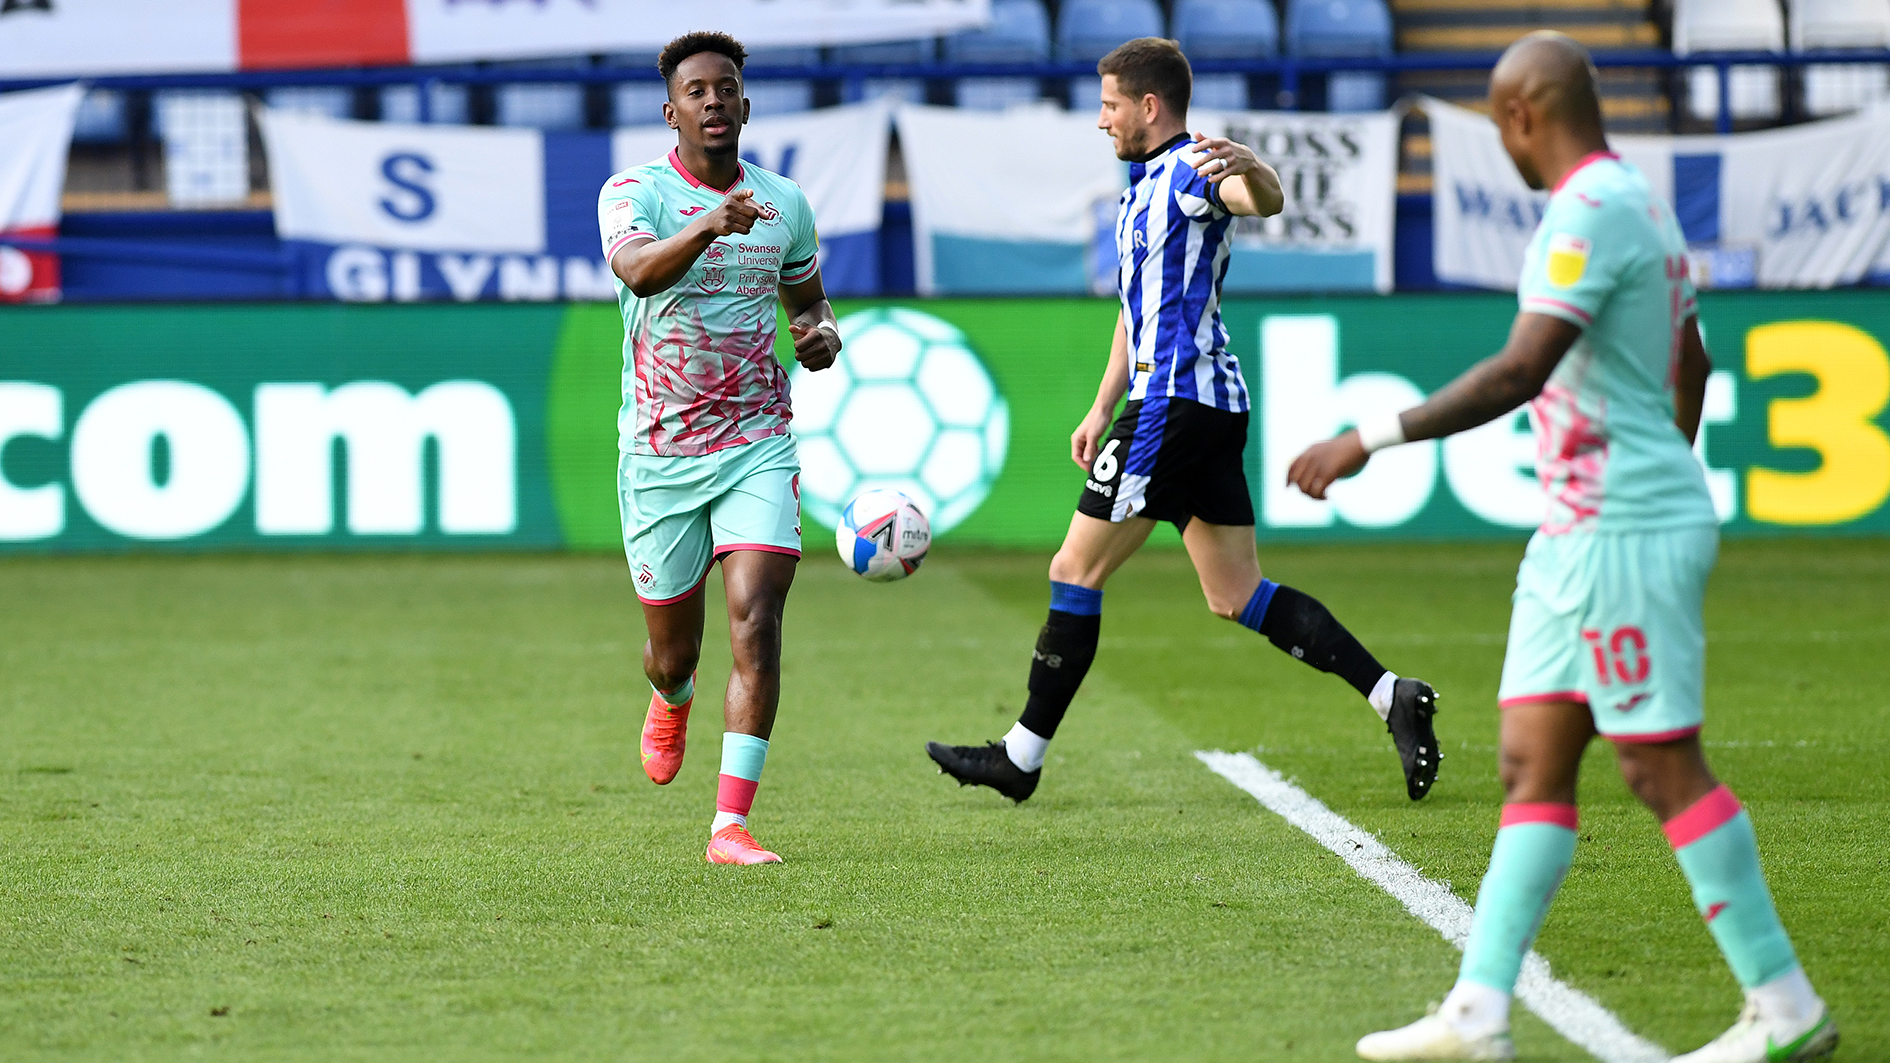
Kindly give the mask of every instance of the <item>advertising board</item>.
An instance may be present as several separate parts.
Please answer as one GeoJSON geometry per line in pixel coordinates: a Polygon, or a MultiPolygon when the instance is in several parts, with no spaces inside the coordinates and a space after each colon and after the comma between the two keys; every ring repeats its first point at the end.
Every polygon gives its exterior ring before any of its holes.
{"type": "MultiPolygon", "coordinates": [[[[621,376],[621,326],[615,307],[593,304],[58,306],[0,309],[0,554],[179,549],[617,549],[615,422],[621,376]]],[[[839,302],[848,351],[832,375],[794,377],[809,524],[820,525],[850,493],[880,484],[902,487],[930,507],[944,543],[1046,548],[1059,542],[1083,480],[1068,456],[1068,435],[1093,400],[1116,310],[1112,301],[964,299],[839,302]]],[[[1457,438],[1389,450],[1319,503],[1284,487],[1284,467],[1302,447],[1376,411],[1410,405],[1501,345],[1515,308],[1511,296],[1464,294],[1230,300],[1223,312],[1254,396],[1247,461],[1261,541],[1522,538],[1542,504],[1532,477],[1533,443],[1521,414],[1457,438]]],[[[1715,359],[1698,451],[1727,535],[1890,533],[1889,305],[1869,291],[1706,293],[1701,316],[1715,359]]]]}

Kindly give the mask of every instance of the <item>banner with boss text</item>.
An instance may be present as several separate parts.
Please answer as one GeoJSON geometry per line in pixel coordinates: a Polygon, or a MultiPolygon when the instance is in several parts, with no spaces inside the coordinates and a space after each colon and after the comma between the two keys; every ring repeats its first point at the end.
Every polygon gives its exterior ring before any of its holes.
{"type": "MultiPolygon", "coordinates": [[[[666,127],[624,129],[611,134],[348,121],[265,109],[260,120],[269,161],[277,231],[298,257],[305,292],[350,302],[615,300],[613,280],[602,255],[596,212],[599,190],[614,172],[667,156],[677,135],[666,127]]],[[[834,293],[870,291],[876,284],[888,123],[887,110],[879,104],[861,104],[809,114],[757,119],[743,130],[744,158],[796,180],[806,191],[821,229],[823,276],[834,293]]]]}
{"type": "MultiPolygon", "coordinates": [[[[1673,208],[1688,243],[1695,276],[1702,288],[1827,288],[1866,281],[1890,284],[1890,105],[1854,115],[1782,129],[1723,136],[1615,136],[1609,142],[1673,208]]],[[[1434,268],[1440,281],[1514,291],[1524,250],[1541,217],[1548,194],[1529,190],[1502,148],[1496,128],[1485,116],[1438,100],[1425,99],[1433,142],[1434,268]]]]}
{"type": "MultiPolygon", "coordinates": [[[[896,112],[912,200],[918,289],[927,294],[1113,293],[1118,259],[1114,231],[1128,170],[1091,114],[1027,107],[996,114],[947,108],[907,106],[896,112]],[[1032,153],[1057,160],[1053,178],[1019,161],[1018,144],[1032,144],[1032,153]]],[[[1192,112],[1189,129],[1246,143],[1279,173],[1287,202],[1279,216],[1236,219],[1224,291],[1391,291],[1398,119],[1390,113],[1329,115],[1270,112],[1192,112]]]]}
{"type": "MultiPolygon", "coordinates": [[[[68,306],[0,309],[8,356],[0,364],[0,552],[118,551],[132,549],[621,549],[615,483],[622,326],[612,305],[422,305],[68,306]]],[[[810,551],[820,554],[818,527],[859,490],[894,485],[921,500],[946,547],[985,544],[1050,549],[1061,540],[1084,478],[1068,457],[1068,434],[1091,403],[1117,312],[1109,299],[840,301],[846,351],[837,370],[791,375],[810,551]]],[[[1469,434],[1387,450],[1322,503],[1284,487],[1284,468],[1304,446],[1374,413],[1415,403],[1502,343],[1515,310],[1511,296],[1469,294],[1231,300],[1225,319],[1255,400],[1246,461],[1263,542],[1524,537],[1541,511],[1526,416],[1508,417],[1469,434]]],[[[1727,535],[1890,534],[1890,304],[1870,291],[1704,294],[1701,314],[1715,359],[1697,451],[1727,535]]]]}

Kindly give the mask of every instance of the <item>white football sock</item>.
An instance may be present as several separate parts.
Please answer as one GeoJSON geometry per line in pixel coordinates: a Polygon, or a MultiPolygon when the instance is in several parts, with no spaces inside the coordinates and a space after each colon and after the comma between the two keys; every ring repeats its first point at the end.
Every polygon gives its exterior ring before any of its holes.
{"type": "Polygon", "coordinates": [[[1032,772],[1040,769],[1044,760],[1049,740],[1039,736],[1020,723],[1014,724],[1003,740],[1007,755],[1014,765],[1024,772],[1032,772]]]}
{"type": "Polygon", "coordinates": [[[1369,703],[1383,721],[1388,721],[1393,702],[1394,686],[1399,677],[1394,672],[1386,671],[1379,679],[1368,696],[1369,703]]]}
{"type": "Polygon", "coordinates": [[[1778,1018],[1790,1021],[1805,1021],[1815,1015],[1821,1003],[1802,968],[1796,966],[1792,971],[1749,991],[1747,997],[1757,1004],[1761,1015],[1770,1018],[1778,1018]]]}
{"type": "Polygon", "coordinates": [[[746,821],[745,815],[729,812],[718,811],[715,815],[712,824],[711,831],[712,835],[726,826],[733,824],[745,827],[746,821]]]}
{"type": "Polygon", "coordinates": [[[1458,980],[1439,1009],[1438,1015],[1447,1021],[1466,1039],[1478,1038],[1507,1031],[1509,1027],[1508,1017],[1511,999],[1511,994],[1475,982],[1458,980]]]}

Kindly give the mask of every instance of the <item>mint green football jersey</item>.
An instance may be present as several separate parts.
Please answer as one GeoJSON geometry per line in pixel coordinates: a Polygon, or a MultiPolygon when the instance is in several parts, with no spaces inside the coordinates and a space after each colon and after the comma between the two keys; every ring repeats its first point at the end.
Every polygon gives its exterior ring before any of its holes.
{"type": "Polygon", "coordinates": [[[790,413],[787,377],[774,352],[779,285],[803,282],[816,273],[818,243],[812,211],[802,190],[790,180],[749,163],[743,163],[732,188],[716,190],[693,177],[673,150],[667,157],[613,175],[601,189],[597,211],[606,261],[627,243],[638,238],[668,239],[720,203],[733,188],[750,188],[763,214],[749,234],[722,237],[708,247],[675,286],[643,299],[615,280],[624,327],[622,401],[618,420],[620,452],[669,456],[700,455],[788,432],[790,413]]]}
{"type": "Polygon", "coordinates": [[[1569,173],[1556,188],[1526,254],[1519,285],[1520,310],[1559,317],[1581,328],[1583,333],[1552,374],[1529,411],[1538,442],[1537,473],[1549,499],[1542,532],[1650,530],[1716,523],[1703,472],[1675,421],[1674,389],[1685,321],[1696,313],[1696,295],[1688,274],[1685,240],[1669,207],[1650,188],[1641,174],[1611,153],[1597,153],[1569,173]]]}

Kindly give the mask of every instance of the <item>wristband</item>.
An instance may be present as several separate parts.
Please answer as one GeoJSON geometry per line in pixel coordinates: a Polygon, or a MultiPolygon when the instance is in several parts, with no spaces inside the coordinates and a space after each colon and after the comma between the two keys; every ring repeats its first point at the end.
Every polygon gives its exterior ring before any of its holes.
{"type": "Polygon", "coordinates": [[[817,323],[816,328],[824,331],[830,335],[833,341],[836,346],[842,342],[836,326],[833,322],[822,320],[817,323]]]}
{"type": "Polygon", "coordinates": [[[1388,447],[1404,444],[1406,440],[1399,413],[1392,413],[1371,417],[1362,420],[1355,426],[1367,455],[1388,447]]]}

